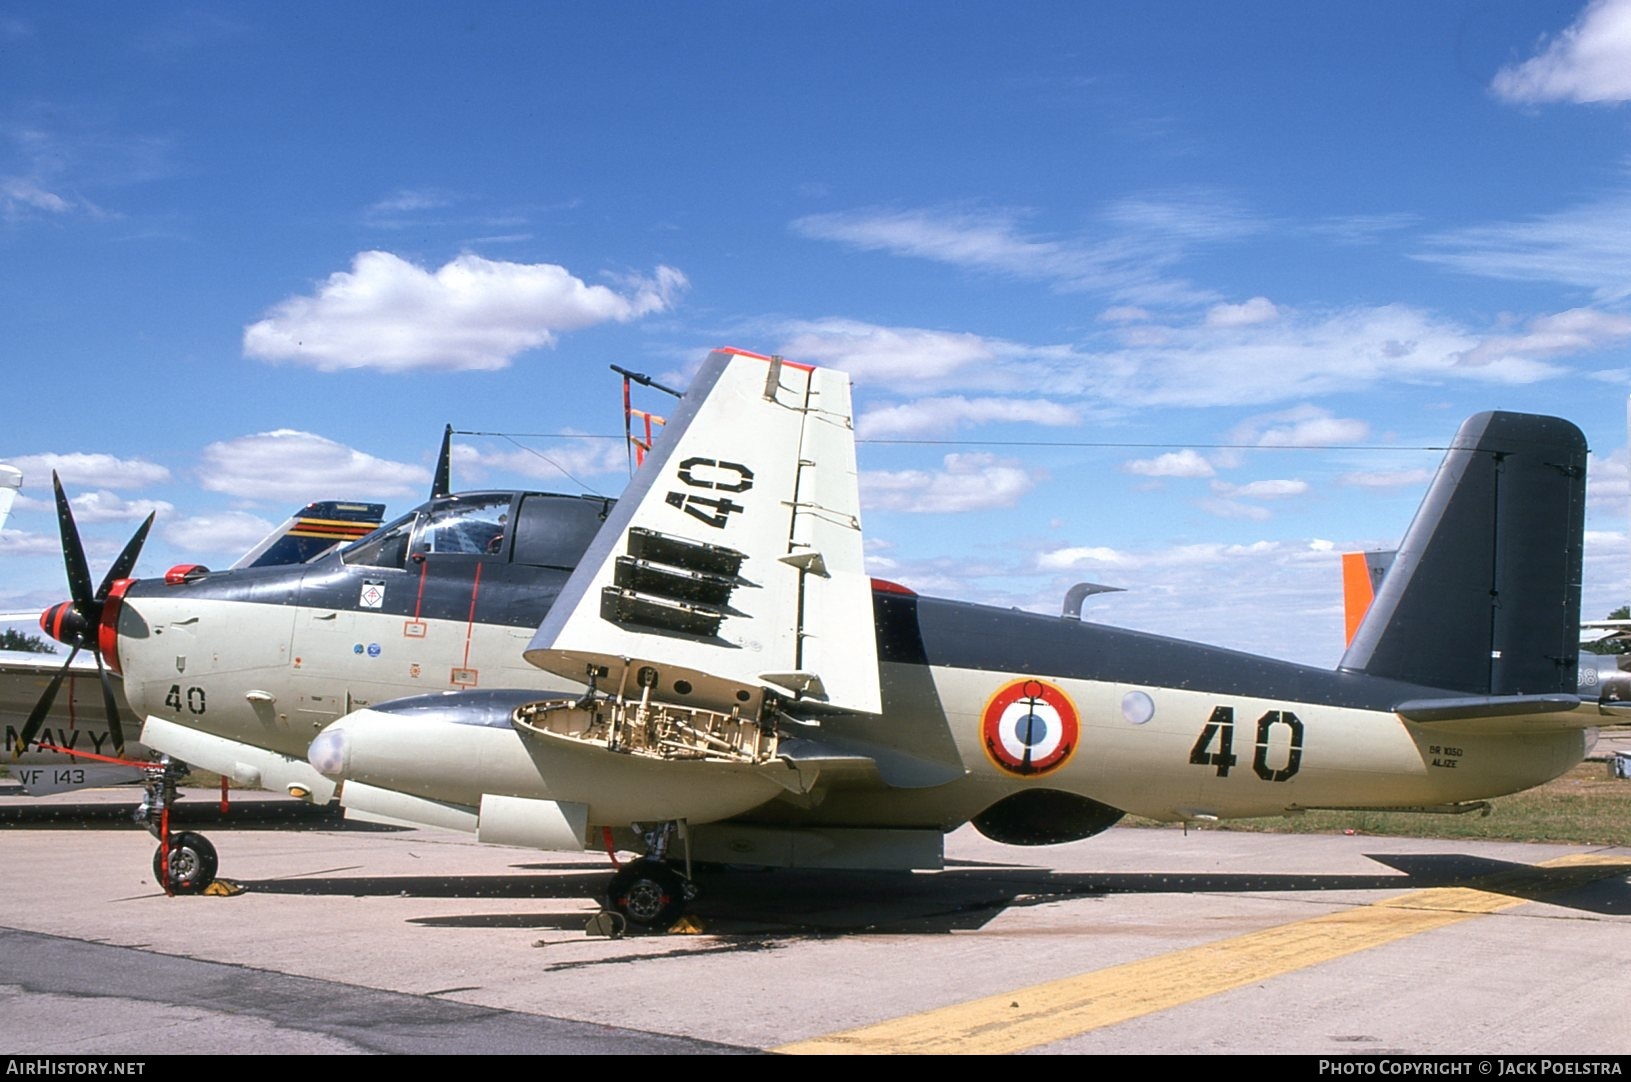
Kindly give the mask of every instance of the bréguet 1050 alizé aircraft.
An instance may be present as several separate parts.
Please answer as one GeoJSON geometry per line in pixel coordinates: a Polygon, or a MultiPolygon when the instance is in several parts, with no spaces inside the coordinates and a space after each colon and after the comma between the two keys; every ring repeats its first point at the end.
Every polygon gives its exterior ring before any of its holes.
{"type": "MultiPolygon", "coordinates": [[[[1163,821],[1205,821],[1335,808],[1458,812],[1554,778],[1582,759],[1615,708],[1575,694],[1586,450],[1580,430],[1557,418],[1486,412],[1462,425],[1355,640],[1334,672],[1087,622],[919,596],[864,574],[848,378],[837,372],[725,349],[711,355],[619,502],[530,494],[455,496],[433,502],[339,553],[300,568],[117,582],[93,622],[104,657],[116,658],[149,748],[242,780],[342,804],[352,817],[462,829],[495,844],[636,852],[608,888],[610,906],[638,924],[667,924],[693,895],[692,860],[783,867],[916,868],[939,866],[944,833],[968,821],[999,842],[1035,846],[1089,838],[1130,812],[1163,821]],[[400,697],[449,680],[461,689],[400,697]]],[[[214,855],[191,834],[162,848],[187,870],[177,888],[198,887],[214,869],[214,855]]],[[[154,782],[155,806],[174,794],[154,782]]]]}

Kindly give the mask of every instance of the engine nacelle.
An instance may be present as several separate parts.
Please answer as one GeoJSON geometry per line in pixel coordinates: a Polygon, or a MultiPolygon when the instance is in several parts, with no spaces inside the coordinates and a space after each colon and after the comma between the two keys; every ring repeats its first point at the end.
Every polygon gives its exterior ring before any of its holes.
{"type": "Polygon", "coordinates": [[[976,816],[971,822],[983,836],[1004,844],[1026,846],[1049,845],[1081,840],[1104,831],[1120,820],[1125,813],[1121,810],[1069,792],[1047,789],[1030,789],[1006,797],[976,816]]]}

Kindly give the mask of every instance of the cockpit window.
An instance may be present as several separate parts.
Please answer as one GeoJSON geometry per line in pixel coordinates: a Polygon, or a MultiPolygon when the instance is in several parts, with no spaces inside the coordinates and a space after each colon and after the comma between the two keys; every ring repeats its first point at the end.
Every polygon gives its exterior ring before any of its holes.
{"type": "Polygon", "coordinates": [[[491,493],[440,499],[389,523],[340,551],[343,562],[356,566],[404,568],[410,554],[456,554],[486,556],[509,556],[516,563],[570,570],[575,567],[602,524],[613,501],[544,494],[522,495],[515,523],[511,523],[513,493],[491,493]]]}
{"type": "Polygon", "coordinates": [[[419,512],[411,512],[398,519],[377,529],[342,550],[341,559],[348,564],[360,566],[404,568],[411,533],[419,512]]]}
{"type": "Polygon", "coordinates": [[[509,514],[511,499],[507,493],[487,496],[463,497],[435,504],[416,535],[413,545],[414,553],[438,554],[495,555],[504,552],[509,538],[509,514]]]}
{"type": "Polygon", "coordinates": [[[527,495],[521,504],[513,558],[514,563],[570,569],[576,566],[607,515],[611,501],[544,495],[527,495]]]}

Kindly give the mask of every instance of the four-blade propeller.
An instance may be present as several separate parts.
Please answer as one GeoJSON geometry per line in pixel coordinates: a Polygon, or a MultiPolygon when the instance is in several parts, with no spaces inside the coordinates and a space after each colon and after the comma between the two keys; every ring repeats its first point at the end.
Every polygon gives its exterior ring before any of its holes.
{"type": "Polygon", "coordinates": [[[53,470],[53,482],[64,558],[71,599],[47,609],[41,616],[41,628],[54,639],[72,647],[67,659],[52,679],[19,733],[14,751],[19,756],[36,735],[50,711],[62,683],[80,649],[89,649],[96,661],[110,733],[116,754],[123,754],[124,738],[118,704],[98,643],[105,603],[114,584],[130,575],[155,518],[151,513],[135,532],[94,592],[83,545],[69,504],[57,474],[53,470]]]}

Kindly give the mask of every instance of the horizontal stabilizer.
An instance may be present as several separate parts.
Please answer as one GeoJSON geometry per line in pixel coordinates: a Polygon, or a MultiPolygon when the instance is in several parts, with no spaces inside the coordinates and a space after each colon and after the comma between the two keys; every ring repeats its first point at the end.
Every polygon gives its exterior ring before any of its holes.
{"type": "Polygon", "coordinates": [[[1396,705],[1395,712],[1409,721],[1425,723],[1482,718],[1556,714],[1576,709],[1581,701],[1578,696],[1558,694],[1552,695],[1494,697],[1483,696],[1447,699],[1413,700],[1396,705]]]}
{"type": "Polygon", "coordinates": [[[1560,693],[1544,695],[1478,696],[1456,698],[1412,700],[1395,705],[1395,713],[1406,721],[1465,732],[1489,733],[1514,733],[1596,728],[1604,724],[1604,717],[1595,702],[1583,702],[1578,696],[1560,693]]]}

